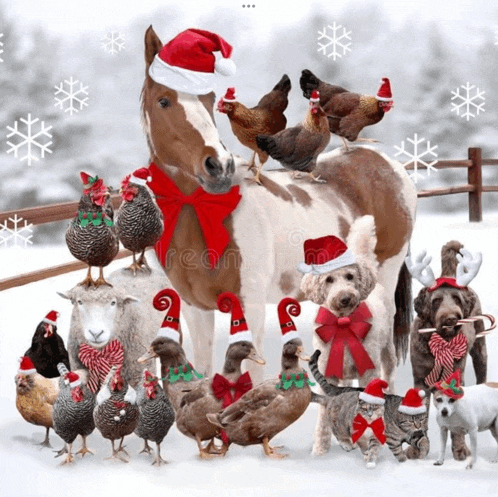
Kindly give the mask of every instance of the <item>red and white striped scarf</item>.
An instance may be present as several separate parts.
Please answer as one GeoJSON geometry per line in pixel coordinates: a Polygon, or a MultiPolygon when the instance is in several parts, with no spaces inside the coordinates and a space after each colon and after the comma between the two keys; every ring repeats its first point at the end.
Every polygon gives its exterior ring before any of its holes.
{"type": "Polygon", "coordinates": [[[442,338],[439,334],[433,333],[429,341],[429,347],[435,360],[435,364],[433,369],[425,380],[426,384],[430,387],[434,386],[439,381],[444,381],[453,373],[454,365],[454,361],[459,359],[466,355],[468,343],[465,335],[460,333],[448,342],[442,338]]]}
{"type": "Polygon", "coordinates": [[[81,344],[78,356],[81,361],[90,371],[90,375],[87,386],[95,394],[100,388],[112,366],[116,366],[121,369],[124,358],[124,350],[122,345],[117,339],[110,342],[102,349],[96,349],[87,344],[81,344]]]}

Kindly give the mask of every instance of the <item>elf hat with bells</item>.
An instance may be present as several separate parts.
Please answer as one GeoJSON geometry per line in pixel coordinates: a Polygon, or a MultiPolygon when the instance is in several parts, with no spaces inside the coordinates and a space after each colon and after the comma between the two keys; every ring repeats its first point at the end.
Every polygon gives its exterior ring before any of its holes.
{"type": "Polygon", "coordinates": [[[279,302],[278,307],[278,314],[282,336],[281,335],[282,344],[288,343],[290,341],[299,337],[296,326],[290,316],[298,317],[301,312],[301,307],[298,301],[290,297],[286,297],[279,302]]]}
{"type": "Polygon", "coordinates": [[[234,75],[236,71],[236,66],[231,58],[233,47],[220,36],[209,31],[197,29],[187,29],[165,44],[155,57],[149,68],[149,76],[156,82],[177,91],[188,93],[194,95],[201,95],[209,93],[216,88],[217,75],[230,76],[234,75]],[[220,52],[220,58],[215,56],[215,52],[220,52]]]}
{"type": "Polygon", "coordinates": [[[223,292],[218,296],[217,303],[218,309],[225,314],[231,312],[231,320],[229,342],[231,344],[242,341],[252,342],[253,338],[252,333],[249,329],[238,297],[234,294],[230,292],[223,292]]]}
{"type": "Polygon", "coordinates": [[[168,338],[180,343],[180,334],[179,330],[180,316],[180,298],[177,292],[174,289],[166,288],[157,293],[153,300],[153,305],[155,309],[162,311],[168,311],[159,330],[158,330],[156,337],[163,337],[168,338]]]}

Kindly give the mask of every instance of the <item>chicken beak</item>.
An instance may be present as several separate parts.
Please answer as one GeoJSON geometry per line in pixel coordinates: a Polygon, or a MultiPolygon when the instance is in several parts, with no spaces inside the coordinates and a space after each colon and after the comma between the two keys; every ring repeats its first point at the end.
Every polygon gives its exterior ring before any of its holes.
{"type": "Polygon", "coordinates": [[[266,361],[262,357],[258,355],[255,349],[253,349],[249,356],[246,358],[253,361],[257,363],[257,364],[264,365],[266,364],[266,361]]]}
{"type": "Polygon", "coordinates": [[[144,355],[137,359],[138,364],[139,363],[143,363],[151,359],[157,358],[158,356],[151,347],[144,355]]]}
{"type": "Polygon", "coordinates": [[[297,349],[296,353],[297,357],[303,361],[308,362],[310,359],[309,355],[306,354],[302,346],[299,346],[297,349]]]}

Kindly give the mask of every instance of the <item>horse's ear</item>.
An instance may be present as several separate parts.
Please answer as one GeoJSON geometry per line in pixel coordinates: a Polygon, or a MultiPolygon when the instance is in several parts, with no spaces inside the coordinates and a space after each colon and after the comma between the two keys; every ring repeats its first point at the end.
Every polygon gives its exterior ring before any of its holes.
{"type": "Polygon", "coordinates": [[[146,72],[147,75],[149,67],[152,63],[155,56],[161,49],[163,45],[161,41],[155,32],[151,25],[147,30],[145,34],[145,54],[146,72]]]}

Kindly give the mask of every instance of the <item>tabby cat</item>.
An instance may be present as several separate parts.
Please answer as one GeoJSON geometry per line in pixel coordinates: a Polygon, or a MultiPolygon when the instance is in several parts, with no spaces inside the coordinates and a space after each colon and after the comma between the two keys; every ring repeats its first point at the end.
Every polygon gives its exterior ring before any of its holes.
{"type": "MultiPolygon", "coordinates": [[[[386,443],[398,461],[403,462],[409,459],[424,459],[430,450],[429,440],[427,436],[428,426],[428,413],[410,415],[402,413],[398,409],[403,397],[391,394],[385,394],[384,415],[386,443]],[[410,444],[407,449],[403,450],[403,443],[410,444]]],[[[317,361],[321,351],[317,350],[312,356],[309,363],[309,367],[314,377],[329,398],[314,393],[311,401],[324,405],[329,413],[337,411],[338,426],[330,425],[342,448],[350,451],[353,447],[350,440],[351,434],[345,435],[350,428],[359,402],[359,393],[364,389],[351,387],[340,387],[330,384],[318,369],[317,361]],[[349,440],[345,443],[347,436],[349,440]]]]}

